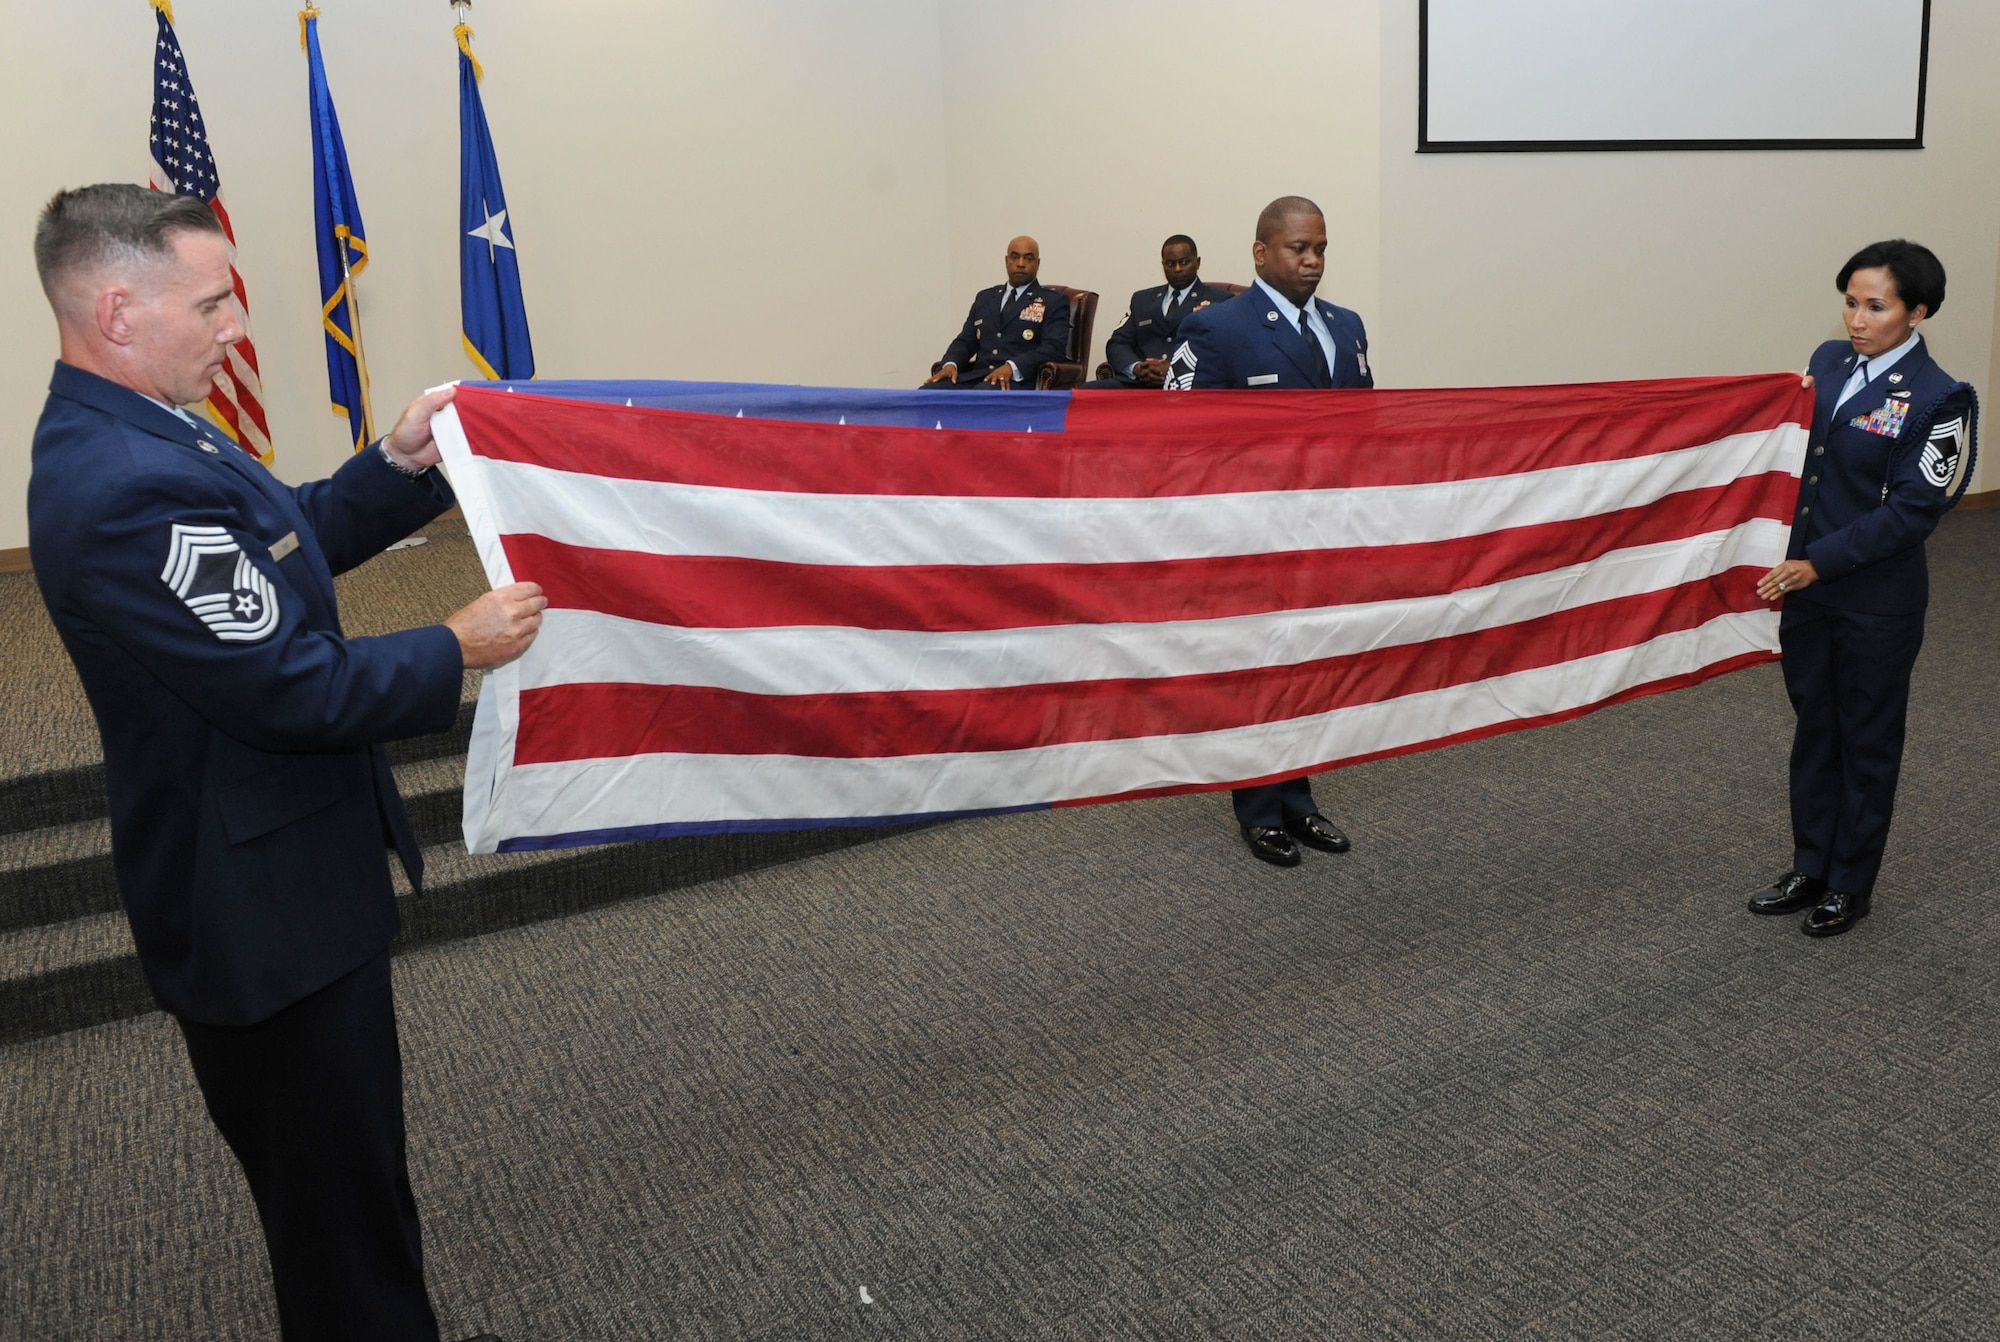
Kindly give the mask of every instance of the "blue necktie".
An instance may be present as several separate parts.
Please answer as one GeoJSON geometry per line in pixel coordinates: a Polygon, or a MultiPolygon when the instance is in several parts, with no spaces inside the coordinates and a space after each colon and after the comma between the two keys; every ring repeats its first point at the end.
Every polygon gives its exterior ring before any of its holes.
{"type": "Polygon", "coordinates": [[[1300,308],[1299,330],[1308,348],[1309,366],[1313,374],[1315,386],[1324,389],[1332,388],[1332,377],[1326,361],[1324,350],[1320,342],[1309,326],[1306,309],[1300,308]]]}

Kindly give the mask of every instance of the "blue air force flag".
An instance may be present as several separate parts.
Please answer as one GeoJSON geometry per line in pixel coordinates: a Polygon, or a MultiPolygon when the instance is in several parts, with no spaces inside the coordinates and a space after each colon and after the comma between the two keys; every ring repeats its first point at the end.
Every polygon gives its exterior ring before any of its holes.
{"type": "Polygon", "coordinates": [[[461,268],[462,338],[466,352],[485,377],[492,380],[527,380],[536,374],[514,242],[497,161],[479,91],[481,70],[469,47],[472,30],[461,24],[454,30],[458,42],[461,127],[461,268]]]}
{"type": "Polygon", "coordinates": [[[309,8],[301,15],[302,43],[307,53],[313,159],[315,232],[322,303],[322,315],[332,411],[348,418],[351,443],[357,451],[373,436],[368,409],[368,377],[361,347],[352,281],[367,265],[368,249],[339,124],[326,79],[317,32],[318,10],[309,8]]]}

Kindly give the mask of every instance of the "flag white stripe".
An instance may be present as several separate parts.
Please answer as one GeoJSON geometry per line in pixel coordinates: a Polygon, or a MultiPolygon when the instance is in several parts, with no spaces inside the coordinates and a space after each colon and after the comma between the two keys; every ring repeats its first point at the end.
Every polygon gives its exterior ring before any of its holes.
{"type": "Polygon", "coordinates": [[[1790,424],[1665,453],[1492,477],[1416,485],[1152,498],[1007,498],[804,494],[623,480],[474,457],[497,518],[566,545],[675,555],[725,556],[815,565],[975,565],[1142,562],[1329,548],[1385,546],[1454,539],[1649,504],[1679,491],[1726,485],[1739,477],[1776,470],[1798,472],[1806,431],[1790,424]]]}
{"type": "Polygon", "coordinates": [[[826,626],[732,629],[683,629],[570,608],[548,610],[542,634],[519,663],[522,689],[583,682],[705,686],[758,694],[816,694],[950,690],[1123,678],[1177,677],[1302,662],[1509,625],[1583,605],[1665,589],[1739,565],[1769,566],[1783,559],[1790,528],[1781,522],[1758,518],[1729,530],[1616,551],[1590,561],[1481,587],[1418,598],[1213,619],[948,632],[873,630],[826,626]]]}
{"type": "Polygon", "coordinates": [[[831,819],[997,808],[1291,772],[1325,761],[1361,757],[1521,720],[1583,708],[1644,684],[1695,672],[1731,657],[1776,649],[1776,614],[1761,611],[1723,616],[1700,627],[1591,657],[1309,717],[1213,732],[1058,745],[1019,751],[861,759],[657,754],[515,767],[498,775],[498,788],[476,831],[468,808],[467,844],[474,851],[493,851],[502,835],[545,836],[669,823],[711,823],[748,816],[831,819]]]}

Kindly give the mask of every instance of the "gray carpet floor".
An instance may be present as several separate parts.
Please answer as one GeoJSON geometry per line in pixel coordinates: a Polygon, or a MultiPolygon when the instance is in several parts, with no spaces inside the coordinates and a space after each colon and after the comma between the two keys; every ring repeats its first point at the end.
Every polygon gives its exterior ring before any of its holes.
{"type": "MultiPolygon", "coordinates": [[[[1950,517],[1932,547],[1937,582],[1896,829],[1872,918],[1847,937],[1819,943],[1741,906],[1789,857],[1783,778],[1790,723],[1776,668],[1762,668],[1567,724],[1326,776],[1321,803],[1357,836],[1355,853],[1282,873],[1250,862],[1218,797],[1181,798],[951,824],[755,874],[404,957],[397,962],[416,1188],[446,1337],[487,1329],[522,1338],[1967,1338],[1993,1335],[2000,1297],[2000,511],[1950,517]]],[[[10,1338],[266,1338],[276,1334],[251,1200],[205,1117],[171,1023],[156,1015],[0,1051],[0,1334],[10,1338]]]]}

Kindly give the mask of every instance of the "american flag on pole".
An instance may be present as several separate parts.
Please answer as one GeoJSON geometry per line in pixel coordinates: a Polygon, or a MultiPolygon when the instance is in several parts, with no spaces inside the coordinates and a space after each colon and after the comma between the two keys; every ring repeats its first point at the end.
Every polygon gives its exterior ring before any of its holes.
{"type": "Polygon", "coordinates": [[[235,234],[222,194],[218,170],[174,26],[170,0],[150,0],[156,10],[157,34],[150,139],[152,165],[149,183],[154,190],[196,197],[205,202],[217,217],[229,246],[236,315],[246,334],[228,353],[226,365],[211,384],[204,407],[209,416],[244,449],[268,464],[275,458],[265,411],[256,349],[250,337],[246,286],[235,264],[235,234]]]}
{"type": "Polygon", "coordinates": [[[536,580],[551,599],[542,635],[524,659],[486,677],[466,779],[466,842],[475,851],[526,849],[700,832],[866,823],[1036,808],[1264,781],[1547,723],[1775,658],[1777,621],[1753,583],[1784,555],[1812,400],[1791,375],[1487,390],[1235,393],[895,393],[672,383],[466,384],[434,427],[491,581],[536,580]]]}

